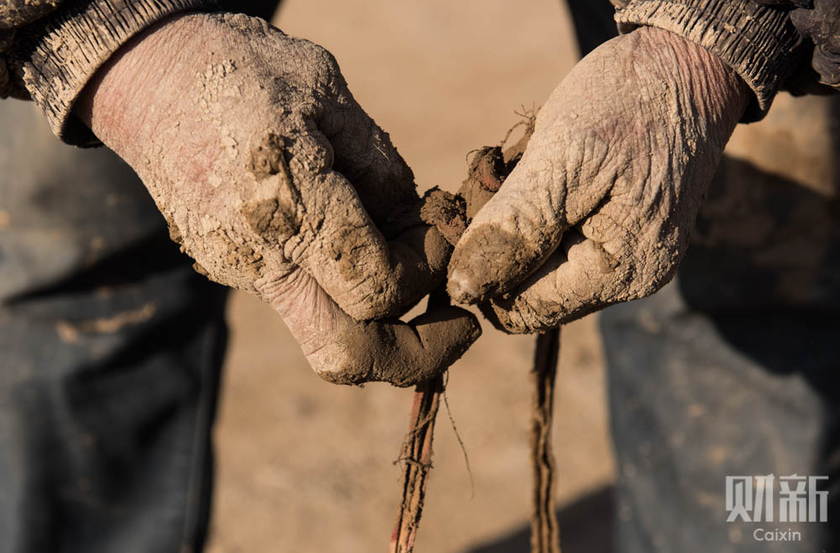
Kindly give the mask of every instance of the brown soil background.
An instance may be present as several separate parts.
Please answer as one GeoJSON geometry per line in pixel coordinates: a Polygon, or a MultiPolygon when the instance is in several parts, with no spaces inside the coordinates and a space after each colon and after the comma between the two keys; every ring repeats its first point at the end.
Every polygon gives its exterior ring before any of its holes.
{"type": "MultiPolygon", "coordinates": [[[[210,553],[330,551],[344,553],[386,551],[397,508],[400,470],[394,465],[408,422],[413,392],[372,384],[363,390],[329,385],[313,374],[279,317],[254,298],[236,292],[229,307],[231,338],[216,436],[218,449],[217,483],[210,553]]],[[[454,192],[467,173],[466,152],[498,141],[519,118],[513,111],[541,103],[576,61],[577,53],[566,7],[558,0],[458,0],[395,1],[391,0],[288,0],[274,23],[289,34],[306,37],[333,51],[358,101],[386,130],[414,170],[421,190],[436,185],[454,192]]],[[[474,496],[460,448],[444,410],[438,420],[435,458],[417,550],[422,553],[526,551],[530,495],[530,471],[527,434],[530,398],[527,374],[533,354],[534,337],[508,337],[485,326],[485,335],[452,370],[448,394],[452,413],[468,452],[474,481],[474,496]]],[[[558,500],[565,553],[603,552],[608,525],[608,492],[614,468],[608,436],[602,352],[594,318],[590,317],[565,328],[561,353],[554,436],[559,472],[558,500]]]]}

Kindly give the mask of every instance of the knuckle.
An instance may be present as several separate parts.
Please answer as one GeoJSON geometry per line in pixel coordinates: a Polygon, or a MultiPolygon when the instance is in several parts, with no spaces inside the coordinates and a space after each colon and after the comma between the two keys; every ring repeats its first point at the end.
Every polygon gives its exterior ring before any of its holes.
{"type": "Polygon", "coordinates": [[[332,298],[346,314],[358,321],[366,321],[401,314],[402,304],[402,295],[391,280],[377,275],[375,269],[369,268],[364,272],[349,269],[350,263],[345,264],[339,258],[336,267],[343,282],[332,298]]]}
{"type": "Polygon", "coordinates": [[[313,371],[323,380],[334,384],[349,385],[359,385],[369,381],[369,366],[364,360],[362,355],[343,347],[338,354],[324,356],[315,354],[308,357],[313,371]]]}
{"type": "MultiPolygon", "coordinates": [[[[302,306],[317,301],[318,291],[317,284],[304,272],[290,264],[284,263],[270,263],[270,268],[266,269],[265,274],[255,281],[255,285],[261,298],[268,303],[283,316],[290,314],[302,306]]],[[[315,340],[314,335],[310,340],[315,340]]]]}
{"type": "Polygon", "coordinates": [[[497,328],[509,334],[524,334],[538,332],[551,328],[545,319],[544,314],[532,308],[524,302],[519,301],[504,305],[499,302],[494,300],[492,303],[497,328]]]}
{"type": "Polygon", "coordinates": [[[312,43],[308,43],[307,55],[309,68],[315,79],[316,85],[328,89],[338,89],[343,84],[343,80],[338,62],[331,52],[319,45],[312,43]]]}
{"type": "Polygon", "coordinates": [[[673,265],[669,264],[664,267],[658,267],[632,286],[630,299],[638,299],[650,296],[658,291],[671,281],[676,273],[676,262],[673,265]]]}
{"type": "Polygon", "coordinates": [[[665,244],[657,243],[642,249],[646,253],[635,257],[630,262],[632,266],[632,272],[635,276],[629,284],[629,299],[637,299],[649,296],[658,291],[672,280],[676,273],[681,256],[677,249],[665,244]]]}
{"type": "Polygon", "coordinates": [[[399,313],[400,307],[392,299],[388,294],[380,293],[369,294],[363,293],[359,294],[358,288],[352,298],[350,297],[335,300],[347,315],[358,321],[367,321],[395,315],[399,313]]]}
{"type": "Polygon", "coordinates": [[[355,383],[352,378],[348,378],[347,373],[340,369],[336,370],[332,369],[327,369],[323,367],[312,367],[318,377],[325,381],[333,384],[348,385],[355,383]]]}

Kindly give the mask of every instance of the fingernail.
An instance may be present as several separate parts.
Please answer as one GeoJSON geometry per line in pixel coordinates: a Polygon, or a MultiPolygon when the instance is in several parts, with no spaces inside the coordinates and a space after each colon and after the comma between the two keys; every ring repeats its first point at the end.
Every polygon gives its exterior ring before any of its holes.
{"type": "Polygon", "coordinates": [[[485,225],[472,230],[468,230],[454,251],[449,265],[448,292],[454,300],[461,303],[474,304],[507,292],[525,278],[539,261],[537,248],[532,244],[526,244],[522,236],[503,230],[491,225],[485,225]]]}
{"type": "Polygon", "coordinates": [[[449,276],[447,286],[447,290],[451,298],[458,303],[474,303],[479,301],[480,290],[471,279],[462,271],[456,268],[452,270],[449,276]]]}

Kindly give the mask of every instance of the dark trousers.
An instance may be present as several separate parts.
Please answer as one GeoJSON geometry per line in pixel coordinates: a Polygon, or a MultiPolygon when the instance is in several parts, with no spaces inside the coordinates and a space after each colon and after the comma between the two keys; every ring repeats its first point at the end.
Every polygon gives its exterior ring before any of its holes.
{"type": "MultiPolygon", "coordinates": [[[[224,313],[226,290],[193,272],[190,261],[169,238],[165,222],[139,179],[116,155],[104,148],[83,151],[60,144],[32,103],[0,100],[0,245],[0,553],[106,553],[121,552],[200,553],[207,535],[213,474],[211,434],[226,336],[224,313]]],[[[257,0],[245,3],[228,3],[231,9],[270,19],[280,1],[257,0]]]]}
{"type": "Polygon", "coordinates": [[[0,445],[0,553],[19,553],[148,551],[180,553],[200,550],[206,533],[212,472],[210,434],[226,334],[223,319],[225,290],[197,275],[168,237],[166,226],[142,184],[128,167],[107,149],[82,151],[58,143],[31,102],[0,101],[0,121],[11,131],[0,138],[0,445]]]}

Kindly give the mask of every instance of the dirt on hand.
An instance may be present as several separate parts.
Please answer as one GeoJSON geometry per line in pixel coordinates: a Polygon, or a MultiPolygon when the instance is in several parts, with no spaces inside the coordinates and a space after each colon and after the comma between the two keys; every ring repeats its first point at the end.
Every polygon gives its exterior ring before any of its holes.
{"type": "Polygon", "coordinates": [[[139,36],[127,51],[104,69],[85,105],[95,133],[138,172],[169,224],[171,234],[196,262],[196,269],[214,281],[255,294],[275,308],[295,335],[316,373],[331,382],[349,384],[380,380],[404,387],[439,374],[473,343],[481,331],[473,314],[451,306],[405,324],[397,319],[443,280],[452,247],[436,229],[420,222],[387,232],[387,220],[395,210],[420,209],[413,174],[386,134],[355,101],[332,54],[311,42],[289,36],[261,20],[239,14],[189,14],[177,16],[139,36]]]}
{"type": "Polygon", "coordinates": [[[489,300],[501,328],[517,334],[551,329],[608,306],[653,294],[671,279],[684,252],[701,201],[729,137],[747,106],[748,88],[729,67],[702,48],[666,31],[645,27],[606,42],[585,57],[559,85],[540,111],[532,141],[504,188],[485,205],[459,243],[450,262],[448,289],[455,302],[473,304],[489,300]]]}

